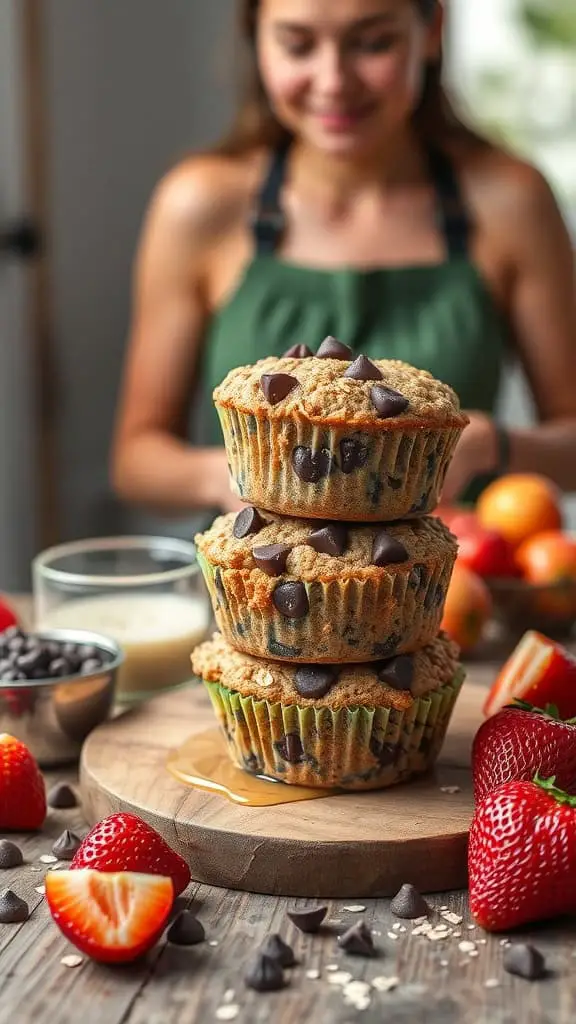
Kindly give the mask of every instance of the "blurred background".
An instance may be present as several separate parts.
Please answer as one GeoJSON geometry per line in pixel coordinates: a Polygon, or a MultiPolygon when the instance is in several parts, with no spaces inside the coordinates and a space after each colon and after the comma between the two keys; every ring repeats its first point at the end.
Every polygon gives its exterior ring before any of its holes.
{"type": "MultiPolygon", "coordinates": [[[[108,452],[129,317],[131,265],[144,210],[157,178],[183,153],[217,139],[227,123],[235,96],[231,36],[234,0],[18,0],[0,0],[0,588],[19,589],[28,587],[30,558],[42,547],[54,542],[97,535],[151,531],[189,536],[192,524],[153,520],[114,501],[108,481],[108,452]]],[[[570,223],[576,225],[576,3],[572,0],[449,0],[448,56],[451,85],[470,116],[532,158],[550,177],[570,223]]],[[[514,424],[529,422],[532,411],[519,373],[511,366],[501,398],[503,419],[514,424]]]]}

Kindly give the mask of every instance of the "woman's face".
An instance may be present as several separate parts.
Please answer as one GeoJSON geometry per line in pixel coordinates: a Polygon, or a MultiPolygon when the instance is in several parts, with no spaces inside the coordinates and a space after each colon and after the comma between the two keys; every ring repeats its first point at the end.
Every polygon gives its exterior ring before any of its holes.
{"type": "Polygon", "coordinates": [[[356,154],[380,148],[405,126],[419,100],[425,64],[438,56],[441,40],[441,9],[431,21],[424,20],[414,0],[261,0],[258,21],[258,57],[263,83],[277,118],[298,137],[326,152],[338,155],[356,154]]]}

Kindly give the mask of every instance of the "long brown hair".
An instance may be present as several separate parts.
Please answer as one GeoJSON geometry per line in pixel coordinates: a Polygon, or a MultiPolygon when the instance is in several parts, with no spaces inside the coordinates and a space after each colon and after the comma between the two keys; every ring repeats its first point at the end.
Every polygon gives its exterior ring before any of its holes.
{"type": "MultiPolygon", "coordinates": [[[[276,148],[288,142],[291,137],[290,133],[276,118],[269,104],[260,75],[256,54],[257,19],[260,0],[239,0],[239,27],[243,45],[240,100],[234,121],[228,134],[217,147],[218,151],[227,155],[239,155],[254,147],[262,146],[276,148]]],[[[425,143],[441,146],[457,140],[475,144],[485,144],[485,140],[480,137],[459,118],[443,84],[443,56],[442,52],[437,60],[427,65],[421,99],[414,113],[414,122],[417,132],[425,143]]],[[[427,21],[433,18],[440,0],[412,0],[427,21]]]]}

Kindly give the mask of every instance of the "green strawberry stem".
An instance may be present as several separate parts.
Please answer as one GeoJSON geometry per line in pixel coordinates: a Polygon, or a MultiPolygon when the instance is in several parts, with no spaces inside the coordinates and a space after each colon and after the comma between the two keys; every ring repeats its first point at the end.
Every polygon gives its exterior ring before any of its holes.
{"type": "Polygon", "coordinates": [[[576,724],[576,718],[562,719],[557,706],[553,704],[548,704],[543,708],[538,707],[530,703],[519,698],[514,698],[513,704],[506,706],[512,709],[518,709],[533,713],[545,715],[558,721],[568,724],[576,724]]]}
{"type": "Polygon", "coordinates": [[[558,804],[566,805],[572,807],[576,807],[576,796],[572,796],[555,786],[556,776],[545,779],[541,778],[538,771],[533,780],[533,784],[539,787],[555,800],[558,804]]]}

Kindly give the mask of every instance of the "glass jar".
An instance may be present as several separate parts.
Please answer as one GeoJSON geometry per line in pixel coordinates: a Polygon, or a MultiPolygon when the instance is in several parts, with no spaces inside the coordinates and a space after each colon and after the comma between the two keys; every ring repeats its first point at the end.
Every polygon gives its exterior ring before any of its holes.
{"type": "Polygon", "coordinates": [[[53,547],[39,554],[33,562],[34,615],[36,629],[87,629],[110,637],[122,646],[125,657],[117,682],[117,698],[120,703],[138,702],[180,685],[191,678],[190,656],[193,648],[205,638],[211,621],[211,609],[208,594],[197,562],[194,544],[185,540],[157,537],[136,536],[85,540],[53,547]]]}

